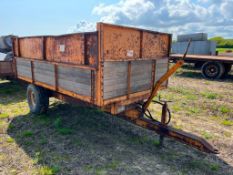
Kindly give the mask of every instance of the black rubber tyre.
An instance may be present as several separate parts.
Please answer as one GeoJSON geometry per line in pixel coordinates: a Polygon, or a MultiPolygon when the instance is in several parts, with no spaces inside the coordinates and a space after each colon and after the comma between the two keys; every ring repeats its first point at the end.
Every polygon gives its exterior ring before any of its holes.
{"type": "Polygon", "coordinates": [[[47,90],[44,89],[40,87],[36,86],[32,84],[29,84],[27,88],[27,99],[30,110],[31,113],[35,114],[39,114],[46,113],[48,109],[49,103],[49,96],[47,90]]]}
{"type": "Polygon", "coordinates": [[[226,74],[227,74],[231,71],[232,65],[230,64],[224,64],[226,74]]]}
{"type": "Polygon", "coordinates": [[[223,64],[218,62],[207,62],[203,64],[202,69],[202,74],[205,78],[210,79],[218,79],[222,78],[225,72],[225,68],[223,64]]]}

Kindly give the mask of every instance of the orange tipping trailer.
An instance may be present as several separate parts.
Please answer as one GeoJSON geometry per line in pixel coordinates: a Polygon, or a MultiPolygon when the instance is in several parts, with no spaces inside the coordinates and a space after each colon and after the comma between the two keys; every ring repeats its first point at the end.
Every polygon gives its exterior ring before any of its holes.
{"type": "Polygon", "coordinates": [[[15,76],[19,79],[30,83],[27,89],[27,97],[31,113],[38,113],[47,112],[49,97],[53,96],[63,100],[75,101],[76,103],[94,106],[114,115],[121,117],[138,125],[155,131],[161,135],[161,143],[164,136],[172,137],[179,141],[183,142],[205,152],[215,153],[217,152],[214,148],[201,138],[174,129],[168,126],[171,116],[166,102],[160,103],[163,107],[161,122],[155,120],[147,108],[159,90],[167,87],[168,83],[168,78],[183,64],[183,60],[179,61],[169,70],[169,56],[171,45],[171,35],[169,34],[129,27],[101,23],[97,23],[97,31],[56,36],[47,36],[17,37],[13,39],[14,66],[15,76]]]}

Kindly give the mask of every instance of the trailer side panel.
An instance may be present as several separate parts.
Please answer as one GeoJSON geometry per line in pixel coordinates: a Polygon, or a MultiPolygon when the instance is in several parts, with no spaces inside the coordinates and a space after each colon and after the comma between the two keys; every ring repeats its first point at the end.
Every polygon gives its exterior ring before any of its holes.
{"type": "Polygon", "coordinates": [[[169,54],[170,49],[171,35],[155,32],[133,28],[119,26],[107,24],[100,23],[102,31],[102,36],[103,56],[103,60],[107,61],[116,60],[124,60],[147,59],[154,59],[158,58],[167,57],[169,54]]]}
{"type": "Polygon", "coordinates": [[[75,67],[70,65],[54,64],[50,62],[34,60],[31,60],[23,58],[16,58],[16,66],[17,74],[18,78],[29,82],[37,84],[48,89],[52,90],[80,99],[84,101],[91,102],[92,96],[91,90],[94,89],[93,77],[91,75],[92,69],[87,68],[75,67]]]}

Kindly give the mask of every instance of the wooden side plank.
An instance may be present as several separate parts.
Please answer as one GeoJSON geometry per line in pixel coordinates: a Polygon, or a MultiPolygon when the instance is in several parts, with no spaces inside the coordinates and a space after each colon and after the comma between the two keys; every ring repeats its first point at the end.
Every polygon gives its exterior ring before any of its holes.
{"type": "Polygon", "coordinates": [[[128,63],[126,62],[104,62],[104,67],[103,90],[103,98],[106,99],[112,98],[120,96],[127,94],[127,77],[128,63]]]}
{"type": "Polygon", "coordinates": [[[131,83],[131,92],[133,93],[146,90],[151,89],[152,70],[152,61],[150,60],[146,60],[148,61],[134,61],[132,62],[131,83]]]}
{"type": "MultiPolygon", "coordinates": [[[[160,59],[156,60],[155,76],[155,80],[154,84],[155,83],[168,71],[168,59],[160,59]]],[[[166,86],[167,82],[166,82],[162,85],[165,86],[166,86]]]]}
{"type": "MultiPolygon", "coordinates": [[[[33,65],[34,81],[39,83],[39,82],[43,83],[52,89],[68,91],[70,91],[70,93],[74,93],[78,95],[82,95],[88,97],[92,96],[91,95],[91,88],[92,84],[91,77],[91,70],[74,67],[68,66],[70,67],[65,67],[61,65],[57,65],[57,77],[56,75],[57,80],[55,82],[55,68],[54,64],[51,63],[34,60],[33,65]],[[55,86],[57,83],[57,89],[55,86]]],[[[31,61],[27,59],[20,58],[16,58],[16,62],[18,74],[20,77],[24,77],[29,78],[31,83],[32,82],[31,61]]]]}
{"type": "Polygon", "coordinates": [[[58,66],[58,81],[59,87],[82,95],[91,96],[91,70],[87,70],[77,69],[79,68],[72,69],[60,66],[58,66]]]}
{"type": "Polygon", "coordinates": [[[20,76],[23,76],[28,78],[32,78],[31,65],[30,61],[21,59],[16,59],[17,74],[20,76]]]}
{"type": "Polygon", "coordinates": [[[104,99],[109,99],[126,95],[129,90],[130,94],[136,92],[143,91],[151,89],[152,71],[152,60],[139,60],[137,61],[132,61],[131,64],[131,72],[130,83],[130,87],[128,90],[128,81],[127,83],[128,77],[128,62],[104,62],[104,76],[103,80],[104,86],[103,90],[104,92],[104,99]]]}
{"type": "Polygon", "coordinates": [[[76,82],[85,84],[90,85],[91,83],[91,77],[90,70],[85,70],[74,68],[65,68],[61,66],[58,66],[59,78],[61,79],[65,79],[67,80],[76,82]]]}
{"type": "Polygon", "coordinates": [[[86,85],[79,83],[74,82],[72,81],[61,79],[59,79],[59,87],[73,92],[79,94],[89,96],[91,96],[91,86],[86,85]]]}
{"type": "Polygon", "coordinates": [[[52,64],[39,62],[38,61],[34,61],[34,77],[36,81],[39,81],[47,84],[50,85],[54,86],[55,85],[55,81],[54,76],[55,78],[54,71],[54,66],[52,64]]]}

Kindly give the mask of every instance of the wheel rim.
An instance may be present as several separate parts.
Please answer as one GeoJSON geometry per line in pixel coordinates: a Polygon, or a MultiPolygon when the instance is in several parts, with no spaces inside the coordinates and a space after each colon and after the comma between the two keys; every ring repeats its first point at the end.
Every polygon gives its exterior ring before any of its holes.
{"type": "Polygon", "coordinates": [[[217,66],[213,65],[208,65],[206,68],[206,73],[209,77],[213,77],[217,76],[219,71],[217,66]]]}
{"type": "Polygon", "coordinates": [[[34,107],[36,104],[36,98],[35,94],[31,89],[29,92],[29,102],[32,107],[34,107]]]}

